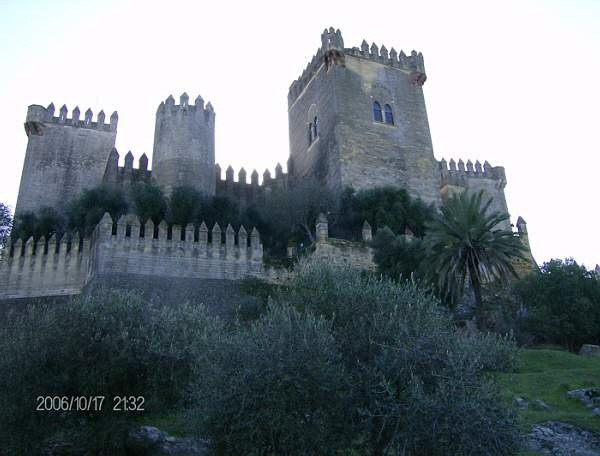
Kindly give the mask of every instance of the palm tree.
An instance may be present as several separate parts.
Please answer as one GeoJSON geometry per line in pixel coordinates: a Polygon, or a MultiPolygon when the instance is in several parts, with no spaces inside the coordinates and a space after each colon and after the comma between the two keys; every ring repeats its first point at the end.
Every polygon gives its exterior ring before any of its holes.
{"type": "Polygon", "coordinates": [[[467,277],[475,295],[476,307],[476,320],[480,327],[482,312],[482,284],[496,279],[504,281],[511,276],[517,276],[512,264],[513,258],[523,258],[525,247],[512,231],[499,228],[500,223],[508,219],[508,214],[488,211],[493,199],[483,203],[483,191],[476,194],[464,192],[458,196],[454,196],[444,205],[436,218],[430,223],[425,239],[428,252],[429,271],[433,281],[438,287],[441,297],[454,303],[457,296],[463,292],[467,277]]]}

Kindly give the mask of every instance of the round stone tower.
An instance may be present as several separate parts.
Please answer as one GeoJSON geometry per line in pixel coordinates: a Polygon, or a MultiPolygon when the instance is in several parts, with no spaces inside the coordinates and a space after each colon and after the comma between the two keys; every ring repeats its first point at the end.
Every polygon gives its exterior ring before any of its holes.
{"type": "Polygon", "coordinates": [[[152,174],[159,186],[164,190],[166,194],[170,194],[175,187],[184,185],[193,187],[209,196],[215,195],[215,159],[214,136],[215,114],[212,106],[209,102],[205,108],[203,99],[199,96],[195,99],[195,105],[189,105],[189,96],[185,93],[180,96],[180,104],[176,106],[172,95],[159,105],[156,116],[155,134],[153,156],[153,169],[152,174]]]}

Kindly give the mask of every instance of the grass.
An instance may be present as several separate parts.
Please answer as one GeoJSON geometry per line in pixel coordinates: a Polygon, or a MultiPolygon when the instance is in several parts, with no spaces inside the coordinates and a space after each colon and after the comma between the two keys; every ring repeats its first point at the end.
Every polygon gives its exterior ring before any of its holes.
{"type": "Polygon", "coordinates": [[[549,348],[538,348],[534,349],[523,349],[520,354],[520,365],[515,372],[497,375],[505,397],[511,401],[517,396],[522,397],[529,402],[529,408],[520,410],[520,415],[522,419],[522,432],[529,432],[533,424],[551,420],[565,422],[600,433],[600,418],[591,414],[591,410],[585,407],[579,400],[567,397],[567,391],[575,389],[596,386],[600,386],[600,359],[582,357],[561,349],[549,348]],[[540,399],[552,408],[548,411],[540,410],[535,410],[531,403],[536,399],[540,399]]]}

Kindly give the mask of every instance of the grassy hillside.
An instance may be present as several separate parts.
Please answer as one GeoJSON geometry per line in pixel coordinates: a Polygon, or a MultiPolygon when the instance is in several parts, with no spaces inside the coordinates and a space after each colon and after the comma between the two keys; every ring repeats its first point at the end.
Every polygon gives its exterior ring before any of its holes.
{"type": "Polygon", "coordinates": [[[516,396],[524,397],[529,403],[528,408],[520,411],[520,415],[523,419],[524,432],[528,432],[533,424],[551,420],[566,422],[600,433],[600,418],[591,414],[591,410],[587,408],[577,400],[567,397],[567,391],[580,388],[595,386],[600,386],[600,359],[585,358],[559,349],[539,348],[522,350],[520,356],[520,365],[516,372],[498,375],[499,381],[506,397],[511,400],[516,396]],[[551,410],[539,410],[531,403],[538,398],[550,406],[551,410]]]}

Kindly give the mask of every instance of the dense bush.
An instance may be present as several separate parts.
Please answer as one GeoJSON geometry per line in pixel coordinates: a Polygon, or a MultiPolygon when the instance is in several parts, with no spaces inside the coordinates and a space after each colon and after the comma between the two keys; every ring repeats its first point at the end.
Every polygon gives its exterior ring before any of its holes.
{"type": "Polygon", "coordinates": [[[197,386],[196,399],[199,430],[216,442],[223,454],[312,454],[316,444],[324,445],[319,454],[333,454],[337,450],[376,455],[398,452],[405,454],[512,454],[516,451],[515,418],[494,387],[487,373],[510,368],[514,364],[515,350],[511,342],[491,336],[466,336],[459,332],[434,298],[410,283],[399,285],[389,280],[362,275],[359,271],[306,264],[288,288],[279,292],[266,315],[249,330],[221,337],[207,353],[197,386]]]}
{"type": "Polygon", "coordinates": [[[13,239],[21,239],[25,242],[28,238],[32,236],[37,240],[44,236],[47,240],[55,233],[60,236],[65,232],[65,221],[53,208],[47,207],[43,207],[36,212],[26,212],[20,215],[15,219],[12,234],[13,239]]]}
{"type": "Polygon", "coordinates": [[[37,454],[42,447],[55,440],[67,444],[79,454],[89,451],[104,454],[119,454],[127,421],[142,414],[163,414],[179,403],[192,376],[192,367],[208,332],[220,330],[220,324],[207,317],[203,307],[194,308],[187,305],[163,305],[145,301],[132,293],[103,290],[94,295],[73,299],[64,304],[42,307],[29,307],[26,312],[10,315],[0,324],[0,425],[0,441],[7,454],[37,454]],[[98,396],[106,396],[101,412],[35,411],[38,396],[98,396]],[[144,396],[143,412],[113,412],[113,396],[144,396]]]}
{"type": "Polygon", "coordinates": [[[203,197],[201,193],[193,187],[187,186],[181,186],[174,188],[170,196],[167,215],[167,222],[183,226],[193,222],[197,219],[201,208],[203,197]]]}
{"type": "Polygon", "coordinates": [[[167,207],[167,201],[163,192],[158,186],[141,182],[131,186],[131,199],[133,203],[134,212],[143,224],[148,220],[152,220],[154,224],[158,224],[165,218],[167,207]]]}
{"type": "Polygon", "coordinates": [[[403,235],[395,235],[386,225],[381,229],[379,229],[373,239],[374,259],[379,271],[394,279],[407,279],[414,278],[418,280],[423,280],[426,274],[423,270],[423,260],[425,253],[425,249],[422,239],[414,237],[409,238],[403,235]]]}
{"type": "Polygon", "coordinates": [[[66,211],[68,219],[69,229],[78,231],[82,234],[90,234],[107,211],[115,221],[121,216],[127,213],[128,207],[125,192],[120,186],[101,185],[90,189],[85,189],[80,196],[69,204],[66,211]]]}
{"type": "Polygon", "coordinates": [[[528,275],[515,285],[515,289],[527,314],[523,320],[525,329],[537,336],[539,341],[562,345],[572,350],[577,350],[582,343],[600,343],[600,279],[584,267],[579,265],[572,259],[561,260],[553,259],[542,266],[540,271],[528,275]]]}
{"type": "Polygon", "coordinates": [[[426,230],[426,224],[433,216],[434,211],[432,206],[427,206],[421,199],[412,199],[405,189],[393,187],[379,187],[371,189],[358,191],[348,189],[342,193],[338,220],[333,229],[341,236],[350,239],[355,238],[359,239],[363,222],[367,220],[375,232],[385,226],[398,234],[404,234],[407,228],[413,232],[417,237],[422,237],[426,230]]]}
{"type": "Polygon", "coordinates": [[[217,454],[247,455],[278,454],[330,454],[349,447],[352,436],[350,416],[346,414],[347,379],[333,338],[328,330],[328,323],[309,314],[298,312],[286,305],[273,307],[249,328],[230,333],[222,333],[213,339],[212,347],[200,365],[195,400],[196,407],[190,415],[191,428],[212,439],[217,454]]]}

